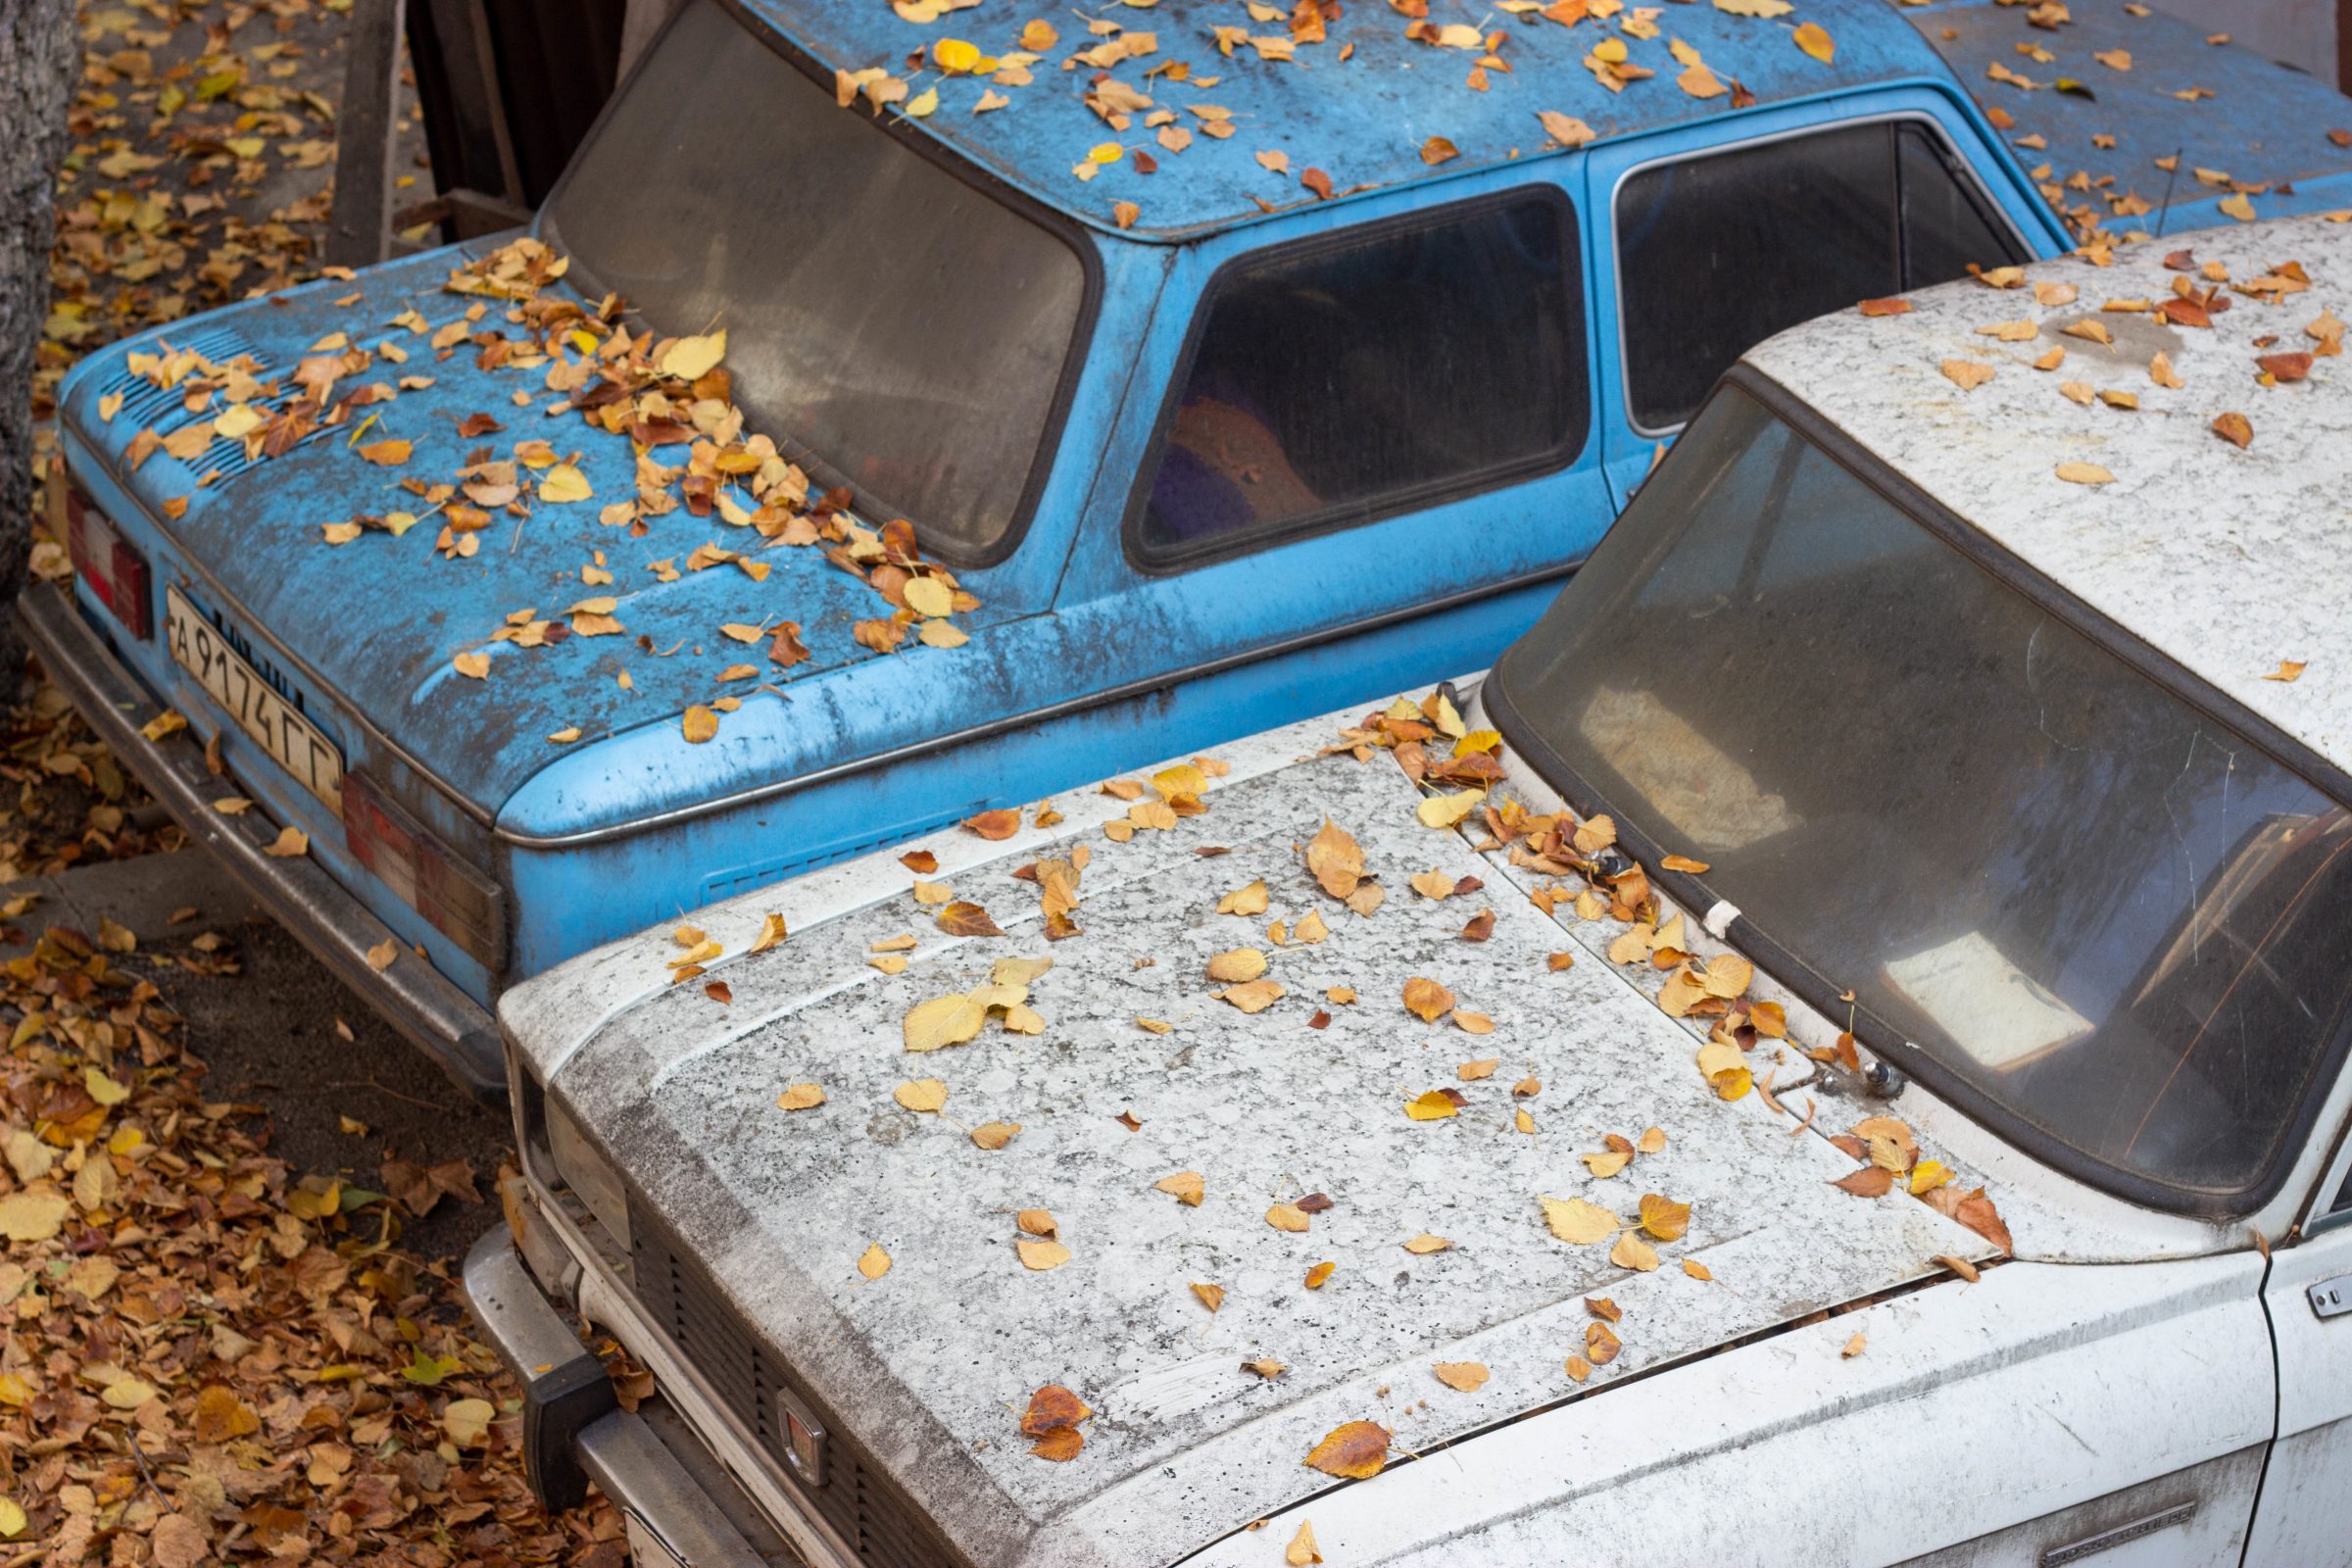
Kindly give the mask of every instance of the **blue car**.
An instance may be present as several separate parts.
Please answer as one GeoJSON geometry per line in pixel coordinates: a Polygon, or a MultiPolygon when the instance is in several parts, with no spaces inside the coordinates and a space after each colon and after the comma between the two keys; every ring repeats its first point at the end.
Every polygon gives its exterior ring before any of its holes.
{"type": "MultiPolygon", "coordinates": [[[[492,1005],[504,986],[652,922],[900,839],[1025,804],[1130,765],[1484,664],[1535,618],[1725,366],[1756,340],[1811,315],[2067,249],[2071,235],[1938,49],[1958,34],[1867,0],[1770,21],[1700,6],[1592,21],[1563,6],[1476,29],[1381,7],[1302,7],[1253,32],[1241,10],[1171,3],[1098,23],[1013,23],[939,6],[688,0],[613,100],[533,227],[283,291],[127,340],[81,363],[62,392],[65,475],[53,503],[77,569],[71,594],[36,588],[20,612],[51,673],[171,811],[340,974],[475,1093],[504,1091],[492,1005]]],[[[2200,70],[2248,74],[2323,122],[2343,99],[2250,57],[2204,49],[2200,70]]],[[[2296,193],[2262,192],[2266,214],[2326,201],[2329,183],[2299,164],[2296,193]]]]}

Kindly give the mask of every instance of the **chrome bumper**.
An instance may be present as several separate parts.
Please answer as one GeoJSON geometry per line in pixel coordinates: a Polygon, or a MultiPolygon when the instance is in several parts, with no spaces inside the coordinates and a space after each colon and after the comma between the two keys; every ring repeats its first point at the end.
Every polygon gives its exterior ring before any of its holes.
{"type": "Polygon", "coordinates": [[[622,1411],[600,1360],[584,1347],[533,1278],[509,1227],[501,1224],[475,1242],[463,1267],[464,1292],[487,1342],[524,1389],[523,1457],[532,1492],[554,1512],[578,1504],[590,1480],[624,1515],[640,1568],[673,1562],[693,1568],[776,1568],[801,1562],[779,1540],[758,1527],[753,1506],[679,1420],[654,1398],[634,1412],[622,1411]]]}
{"type": "Polygon", "coordinates": [[[184,734],[153,743],[140,726],[162,709],[157,699],[85,622],[68,588],[33,582],[17,602],[18,620],[50,676],[119,760],[132,771],[195,843],[207,849],[240,885],[342,981],[432,1058],[467,1093],[489,1104],[504,1102],[507,1088],[500,1038],[492,1014],[424,961],[404,961],[378,972],[367,960],[367,951],[396,934],[312,859],[270,858],[262,852],[270,835],[257,814],[231,818],[210,808],[220,785],[205,768],[201,749],[184,734]]]}

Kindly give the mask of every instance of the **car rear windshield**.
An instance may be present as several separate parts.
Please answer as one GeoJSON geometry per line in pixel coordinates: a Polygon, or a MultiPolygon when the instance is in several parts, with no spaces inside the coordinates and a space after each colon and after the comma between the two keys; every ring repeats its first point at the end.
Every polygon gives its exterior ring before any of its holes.
{"type": "Polygon", "coordinates": [[[1086,299],[1086,268],[1068,242],[916,151],[880,126],[862,102],[849,108],[709,0],[696,0],[672,23],[552,196],[541,220],[545,239],[571,257],[584,288],[616,291],[662,333],[727,331],[734,395],[756,428],[828,486],[849,483],[870,515],[910,519],[924,544],[958,560],[990,556],[1017,521],[1046,439],[1086,299]]]}
{"type": "Polygon", "coordinates": [[[1498,702],[1518,743],[1574,802],[1612,813],[1631,843],[1705,862],[1705,891],[1740,910],[1768,968],[1824,1003],[1851,990],[1860,1035],[1900,1052],[1929,1080],[2045,1156],[2132,1195],[2212,1211],[2261,1184],[2342,1028],[2352,969],[2352,815],[2285,766],[1990,573],[1736,386],[1719,391],[1547,614],[1499,663],[1498,702]]]}

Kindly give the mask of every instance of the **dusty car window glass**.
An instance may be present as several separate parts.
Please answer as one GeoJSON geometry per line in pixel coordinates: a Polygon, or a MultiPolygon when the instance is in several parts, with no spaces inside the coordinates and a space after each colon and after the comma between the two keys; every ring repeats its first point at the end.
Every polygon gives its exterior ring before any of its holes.
{"type": "Polygon", "coordinates": [[[2026,259],[1990,219],[1982,201],[1939,139],[1924,124],[1901,121],[1896,126],[1903,234],[1903,287],[1912,290],[1964,276],[1970,263],[1987,269],[2026,259]]]}
{"type": "Polygon", "coordinates": [[[1834,995],[1851,987],[1870,1034],[1913,1043],[1942,1070],[2085,1160],[2181,1191],[2222,1196],[2256,1185],[2344,1017],[2352,972],[2352,814],[1969,561],[1742,393],[1721,391],[1544,618],[1499,664],[1503,703],[1560,767],[1563,787],[1669,852],[1710,862],[1705,884],[1834,995]]]}
{"type": "Polygon", "coordinates": [[[1421,227],[1380,231],[1341,244],[1292,252],[1227,273],[1216,286],[1154,460],[1141,530],[1146,555],[1180,558],[1234,541],[1358,519],[1479,481],[1512,466],[1573,455],[1587,425],[1588,376],[1572,212],[1559,200],[1532,198],[1421,227]]]}
{"type": "Polygon", "coordinates": [[[553,196],[541,220],[547,240],[570,256],[588,290],[615,289],[661,332],[686,334],[725,327],[736,401],[781,450],[826,485],[848,482],[878,520],[906,516],[925,545],[955,557],[985,554],[1012,524],[1044,438],[1085,297],[1083,263],[1060,238],[906,147],[754,38],[710,0],[698,0],[671,26],[553,196]]]}
{"type": "Polygon", "coordinates": [[[1637,427],[1661,432],[1685,421],[1720,373],[1749,348],[1787,327],[1871,298],[1958,278],[1971,260],[1987,267],[2024,259],[1977,206],[1928,127],[1909,122],[1878,122],[1837,128],[1642,169],[1624,180],[1615,206],[1629,404],[1637,427]]]}

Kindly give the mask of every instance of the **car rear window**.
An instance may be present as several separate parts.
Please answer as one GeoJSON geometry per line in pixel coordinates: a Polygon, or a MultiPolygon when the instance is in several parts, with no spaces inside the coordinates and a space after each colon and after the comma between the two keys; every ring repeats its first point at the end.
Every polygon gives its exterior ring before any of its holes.
{"type": "Polygon", "coordinates": [[[846,483],[874,519],[909,518],[924,545],[956,561],[992,560],[1030,502],[1087,302],[1087,268],[1070,242],[909,145],[771,50],[712,0],[694,0],[661,37],[548,203],[541,227],[591,288],[613,290],[665,335],[726,330],[735,399],[784,454],[830,487],[846,483]]]}
{"type": "Polygon", "coordinates": [[[1143,486],[1139,543],[1146,559],[1178,560],[1358,521],[1449,497],[1575,456],[1588,429],[1589,380],[1575,212],[1558,193],[1544,190],[1426,216],[1407,225],[1373,224],[1340,239],[1279,249],[1227,270],[1213,281],[1143,486]]]}
{"type": "Polygon", "coordinates": [[[1750,347],[1788,327],[1858,302],[1960,278],[1971,262],[1985,269],[2029,259],[1984,202],[1940,137],[1917,121],[1882,121],[1828,129],[1642,168],[1623,181],[1615,206],[1629,409],[1638,429],[1660,434],[1686,421],[1717,377],[1750,347]]]}

